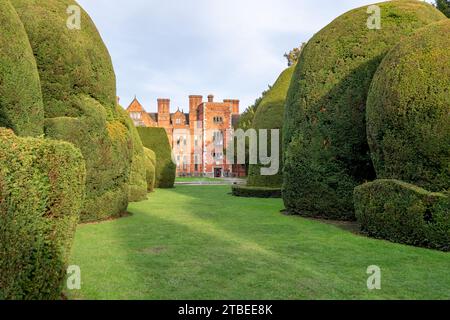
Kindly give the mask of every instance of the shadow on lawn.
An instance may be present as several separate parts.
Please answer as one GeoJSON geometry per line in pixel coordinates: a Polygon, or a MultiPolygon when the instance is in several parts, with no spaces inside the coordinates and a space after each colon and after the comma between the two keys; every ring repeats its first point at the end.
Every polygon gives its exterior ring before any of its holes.
{"type": "MultiPolygon", "coordinates": [[[[446,273],[448,268],[441,253],[365,238],[313,220],[281,215],[282,201],[270,199],[237,199],[227,194],[228,187],[193,187],[184,186],[168,190],[157,190],[148,201],[131,204],[129,210],[134,215],[125,219],[109,222],[112,232],[106,242],[113,242],[116,256],[105,258],[108,263],[118,264],[116,269],[94,271],[96,276],[102,272],[106,274],[107,283],[95,288],[101,298],[128,299],[295,299],[374,298],[437,297],[448,289],[438,278],[446,273]],[[366,286],[366,268],[373,264],[382,266],[387,284],[381,292],[368,292],[366,286]],[[428,269],[431,262],[435,274],[429,274],[428,269]],[[429,278],[426,283],[422,281],[425,275],[429,278]],[[407,282],[398,281],[394,279],[407,279],[407,282]]],[[[106,243],[98,243],[101,248],[106,243]]]]}
{"type": "MultiPolygon", "coordinates": [[[[183,206],[175,209],[173,213],[168,213],[164,204],[155,199],[150,211],[144,202],[133,204],[130,209],[134,215],[127,220],[126,225],[119,223],[114,224],[114,235],[119,241],[121,252],[126,256],[119,259],[128,265],[122,270],[127,273],[128,282],[123,284],[129,286],[131,281],[136,289],[125,294],[128,299],[139,299],[143,298],[160,299],[245,299],[278,298],[272,291],[279,276],[288,273],[295,275],[297,267],[295,261],[282,256],[264,244],[259,243],[249,235],[221,226],[220,222],[206,217],[208,209],[201,209],[210,198],[210,193],[197,192],[194,197],[185,187],[169,190],[183,199],[183,206]],[[132,231],[128,228],[130,224],[142,226],[132,231]],[[271,273],[279,275],[270,278],[271,273]]],[[[301,279],[320,278],[317,270],[306,267],[289,282],[296,281],[304,288],[305,292],[299,293],[296,285],[286,291],[286,298],[306,298],[302,295],[307,291],[301,279]]],[[[315,284],[316,288],[324,288],[331,285],[327,282],[318,280],[315,284]]],[[[208,212],[214,216],[215,212],[208,212]]]]}

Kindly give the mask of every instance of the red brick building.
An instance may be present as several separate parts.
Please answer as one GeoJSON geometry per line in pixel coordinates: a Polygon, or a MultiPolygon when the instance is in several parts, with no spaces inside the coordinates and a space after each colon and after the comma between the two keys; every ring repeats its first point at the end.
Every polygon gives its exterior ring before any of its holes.
{"type": "Polygon", "coordinates": [[[214,102],[214,95],[208,95],[208,102],[203,102],[203,96],[193,95],[189,97],[189,114],[179,109],[174,113],[170,113],[170,99],[158,99],[158,113],[147,113],[144,108],[135,97],[127,109],[136,126],[157,127],[165,128],[172,146],[177,165],[177,176],[239,177],[245,176],[245,168],[240,165],[233,165],[228,163],[224,153],[230,138],[227,132],[231,132],[239,119],[239,100],[228,99],[221,102],[214,102]]]}

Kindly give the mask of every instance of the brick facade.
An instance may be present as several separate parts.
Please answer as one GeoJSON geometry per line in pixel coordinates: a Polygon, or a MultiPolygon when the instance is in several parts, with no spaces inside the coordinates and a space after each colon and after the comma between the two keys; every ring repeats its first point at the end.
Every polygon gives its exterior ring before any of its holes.
{"type": "Polygon", "coordinates": [[[227,163],[224,151],[228,144],[226,131],[232,130],[239,119],[239,100],[228,99],[221,102],[214,102],[214,95],[209,95],[207,102],[203,102],[203,96],[193,95],[189,97],[189,113],[185,113],[179,109],[174,113],[170,113],[170,99],[158,99],[158,113],[147,113],[143,107],[136,98],[132,101],[127,110],[136,126],[157,127],[163,127],[167,132],[177,163],[177,176],[239,177],[245,176],[245,168],[240,165],[234,165],[227,163]]]}

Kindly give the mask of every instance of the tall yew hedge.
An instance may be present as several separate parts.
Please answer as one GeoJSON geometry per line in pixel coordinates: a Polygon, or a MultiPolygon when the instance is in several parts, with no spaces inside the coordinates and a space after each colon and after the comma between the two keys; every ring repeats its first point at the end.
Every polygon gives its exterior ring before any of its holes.
{"type": "Polygon", "coordinates": [[[0,127],[5,127],[13,129],[17,134],[27,136],[38,136],[43,134],[44,109],[43,105],[38,70],[37,72],[36,63],[25,29],[16,12],[8,0],[0,0],[0,24],[1,28],[0,33],[0,127]]]}
{"type": "MultiPolygon", "coordinates": [[[[254,118],[252,127],[257,130],[264,129],[268,130],[268,139],[267,143],[269,156],[270,154],[271,146],[270,129],[280,129],[280,139],[281,141],[284,117],[285,103],[286,96],[295,66],[292,66],[283,71],[269,91],[268,91],[259,105],[254,118]]],[[[278,175],[265,176],[261,175],[261,165],[250,165],[247,186],[264,187],[271,187],[280,188],[283,181],[283,158],[282,160],[283,151],[282,144],[280,140],[279,150],[280,158],[280,166],[278,175]]]]}
{"type": "Polygon", "coordinates": [[[176,166],[173,161],[171,148],[165,128],[155,128],[139,127],[137,128],[143,144],[147,148],[153,150],[156,156],[156,173],[155,188],[172,188],[174,185],[176,173],[176,166]]]}
{"type": "Polygon", "coordinates": [[[378,178],[397,179],[412,183],[431,191],[441,191],[450,189],[450,46],[450,20],[446,19],[422,29],[411,37],[402,41],[386,56],[376,74],[369,94],[367,106],[367,126],[369,144],[372,152],[372,157],[378,178]]]}
{"type": "Polygon", "coordinates": [[[365,115],[367,95],[374,75],[383,58],[401,39],[412,34],[420,28],[445,18],[443,14],[427,3],[416,1],[391,1],[377,4],[381,10],[382,29],[369,29],[367,25],[368,15],[367,6],[353,10],[337,18],[313,37],[303,50],[293,76],[287,97],[284,128],[285,166],[284,173],[283,196],[286,207],[291,213],[337,219],[354,219],[353,200],[353,189],[360,184],[375,178],[375,172],[372,163],[367,140],[365,115]]]}
{"type": "Polygon", "coordinates": [[[66,25],[68,17],[66,8],[77,3],[71,0],[48,0],[44,1],[12,0],[11,1],[23,23],[36,59],[40,79],[44,105],[45,121],[45,133],[47,137],[71,142],[81,150],[86,162],[87,173],[86,182],[86,197],[81,216],[82,221],[95,221],[119,214],[127,209],[131,168],[134,152],[134,147],[132,134],[117,106],[116,87],[116,80],[110,56],[94,24],[85,11],[81,9],[81,30],[70,30],[66,25]]]}

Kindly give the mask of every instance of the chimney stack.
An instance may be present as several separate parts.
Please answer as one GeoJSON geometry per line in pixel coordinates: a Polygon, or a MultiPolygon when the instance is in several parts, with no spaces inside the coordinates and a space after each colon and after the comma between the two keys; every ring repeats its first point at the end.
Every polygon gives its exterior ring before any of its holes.
{"type": "Polygon", "coordinates": [[[170,99],[159,99],[157,100],[158,104],[158,113],[161,114],[170,114],[170,99]]]}
{"type": "Polygon", "coordinates": [[[214,95],[210,94],[209,96],[208,94],[208,101],[209,103],[213,103],[214,101],[214,95]]]}
{"type": "Polygon", "coordinates": [[[239,115],[240,113],[239,107],[240,105],[240,101],[235,99],[227,99],[223,102],[229,104],[232,108],[232,114],[239,115]]]}
{"type": "Polygon", "coordinates": [[[202,104],[203,100],[203,97],[200,95],[193,95],[189,96],[189,104],[190,112],[196,112],[199,105],[202,104]]]}
{"type": "Polygon", "coordinates": [[[170,99],[159,99],[157,100],[158,104],[158,126],[163,127],[165,128],[170,126],[170,99]]]}

